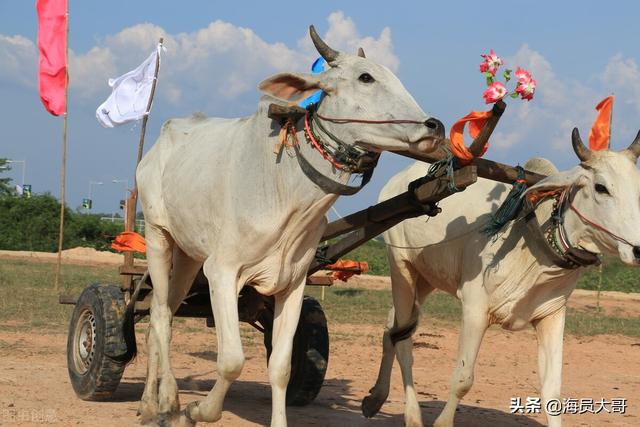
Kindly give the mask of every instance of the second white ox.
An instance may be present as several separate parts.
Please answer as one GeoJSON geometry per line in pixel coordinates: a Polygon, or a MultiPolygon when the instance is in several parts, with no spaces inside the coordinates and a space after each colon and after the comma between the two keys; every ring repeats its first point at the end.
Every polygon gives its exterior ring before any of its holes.
{"type": "Polygon", "coordinates": [[[225,395],[231,383],[240,375],[244,362],[240,336],[237,303],[238,293],[244,285],[254,286],[260,293],[275,296],[275,315],[272,349],[268,369],[272,392],[272,425],[286,426],[285,398],[290,372],[292,342],[300,313],[306,274],[326,225],[325,214],[339,196],[330,190],[348,182],[351,173],[336,169],[338,152],[355,160],[368,151],[423,149],[428,151],[443,134],[442,123],[426,115],[392,72],[364,57],[337,52],[326,45],[311,28],[312,41],[331,68],[318,75],[284,73],[273,76],[260,83],[260,90],[271,96],[262,99],[254,116],[238,119],[194,118],[171,120],[164,124],[160,137],[142,161],[137,171],[139,194],[145,217],[148,267],[153,283],[153,294],[148,338],[149,356],[147,378],[140,408],[143,420],[172,417],[179,410],[178,391],[169,358],[172,317],[202,266],[208,280],[217,333],[217,382],[204,400],[188,405],[184,415],[190,421],[214,421],[220,418],[225,395]],[[323,141],[325,154],[332,163],[306,142],[301,122],[293,131],[299,142],[299,148],[279,157],[274,152],[280,129],[279,123],[267,117],[268,105],[276,99],[295,102],[319,90],[325,91],[316,113],[311,116],[313,132],[323,141]],[[306,159],[306,174],[299,162],[306,159]]]}
{"type": "MultiPolygon", "coordinates": [[[[363,412],[368,418],[376,414],[388,396],[390,377],[395,352],[401,368],[405,391],[405,425],[422,426],[421,412],[412,378],[412,334],[418,318],[420,305],[433,290],[440,289],[458,297],[462,303],[462,319],[456,368],[451,379],[448,401],[436,421],[435,426],[452,426],[456,407],[473,383],[475,361],[484,333],[490,324],[497,324],[508,330],[520,330],[532,325],[537,333],[539,374],[543,409],[546,401],[560,398],[563,334],[567,301],[584,267],[597,261],[597,254],[616,254],[625,264],[638,265],[640,260],[640,173],[635,165],[640,151],[640,132],[629,148],[620,152],[608,151],[591,152],[582,143],[576,128],[571,140],[581,163],[570,171],[560,172],[546,159],[532,159],[524,167],[549,176],[528,190],[528,195],[538,195],[538,201],[528,207],[518,219],[509,223],[493,241],[480,231],[506,196],[507,185],[483,179],[464,191],[441,202],[443,213],[426,221],[424,217],[407,220],[385,233],[390,265],[394,304],[383,340],[383,355],[377,382],[363,402],[363,412]],[[553,216],[561,219],[554,223],[553,216]]],[[[428,166],[418,162],[391,179],[381,192],[380,200],[385,200],[405,190],[409,182],[425,174],[428,166]]],[[[560,416],[546,415],[549,426],[561,426],[560,416]]]]}

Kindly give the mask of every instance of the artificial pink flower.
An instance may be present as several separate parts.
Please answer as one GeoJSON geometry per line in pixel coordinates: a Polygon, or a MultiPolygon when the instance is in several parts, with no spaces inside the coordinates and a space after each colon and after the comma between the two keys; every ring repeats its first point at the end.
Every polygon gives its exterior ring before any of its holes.
{"type": "Polygon", "coordinates": [[[536,85],[536,81],[529,76],[529,79],[526,81],[519,81],[515,90],[521,97],[524,100],[530,101],[533,97],[535,91],[536,85]]]}
{"type": "Polygon", "coordinates": [[[481,55],[485,60],[480,64],[480,71],[483,73],[490,72],[494,76],[495,76],[497,69],[503,64],[503,60],[491,49],[489,54],[481,55]]]}
{"type": "Polygon", "coordinates": [[[532,80],[532,78],[531,74],[527,71],[518,67],[516,69],[515,75],[521,83],[526,83],[532,80]]]}
{"type": "Polygon", "coordinates": [[[503,83],[499,82],[494,82],[487,88],[483,94],[484,99],[486,104],[494,103],[503,98],[507,94],[507,90],[503,83]]]}

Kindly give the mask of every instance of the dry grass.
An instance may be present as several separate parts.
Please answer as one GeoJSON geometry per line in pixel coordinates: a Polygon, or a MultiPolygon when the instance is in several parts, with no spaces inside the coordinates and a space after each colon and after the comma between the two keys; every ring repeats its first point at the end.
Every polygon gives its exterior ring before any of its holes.
{"type": "MultiPolygon", "coordinates": [[[[0,260],[0,291],[3,295],[0,299],[0,329],[11,330],[37,329],[47,333],[65,333],[72,310],[72,306],[58,304],[58,295],[52,288],[55,264],[16,260],[0,260]]],[[[391,302],[390,291],[374,290],[327,288],[325,292],[325,299],[321,302],[330,323],[367,324],[384,325],[391,302]]],[[[581,335],[618,334],[636,337],[640,335],[640,319],[609,316],[605,316],[601,314],[569,310],[566,328],[568,333],[581,335]]],[[[63,265],[61,293],[78,295],[87,284],[98,282],[120,283],[120,277],[115,267],[63,265]]],[[[457,327],[461,311],[459,301],[445,293],[435,293],[429,297],[422,308],[423,316],[422,321],[457,327]]],[[[309,287],[306,292],[320,300],[321,288],[309,287]]],[[[182,324],[182,320],[176,319],[177,324],[187,329],[196,328],[190,324],[182,324]]],[[[254,334],[245,331],[246,338],[255,339],[254,334]]]]}

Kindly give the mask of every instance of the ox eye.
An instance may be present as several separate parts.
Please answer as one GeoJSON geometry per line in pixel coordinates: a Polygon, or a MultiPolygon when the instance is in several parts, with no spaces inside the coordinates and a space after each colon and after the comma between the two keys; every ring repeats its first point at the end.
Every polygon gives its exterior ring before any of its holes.
{"type": "Polygon", "coordinates": [[[367,73],[364,73],[359,76],[358,80],[364,83],[371,83],[375,81],[375,80],[371,75],[367,73]]]}
{"type": "Polygon", "coordinates": [[[609,191],[608,190],[604,185],[598,183],[596,184],[595,185],[595,190],[597,193],[610,195],[609,191]]]}

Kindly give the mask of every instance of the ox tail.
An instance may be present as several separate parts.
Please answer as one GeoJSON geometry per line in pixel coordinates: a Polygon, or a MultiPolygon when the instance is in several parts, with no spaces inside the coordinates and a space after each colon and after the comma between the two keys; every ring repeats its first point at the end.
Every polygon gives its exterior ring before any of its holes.
{"type": "Polygon", "coordinates": [[[139,281],[138,281],[125,311],[121,325],[123,338],[126,345],[126,352],[118,359],[123,363],[128,364],[134,360],[137,355],[137,345],[135,333],[135,306],[143,283],[145,283],[149,276],[148,269],[139,281]]]}
{"type": "Polygon", "coordinates": [[[413,307],[409,324],[405,326],[400,328],[395,326],[389,330],[389,336],[391,341],[394,346],[399,342],[407,339],[411,337],[417,329],[420,311],[419,305],[417,301],[414,301],[413,307]]]}
{"type": "Polygon", "coordinates": [[[133,304],[130,304],[131,308],[130,310],[128,306],[122,323],[122,329],[124,340],[126,344],[126,351],[121,360],[124,363],[128,364],[134,360],[137,355],[137,345],[135,333],[135,319],[133,307],[133,304]]]}

